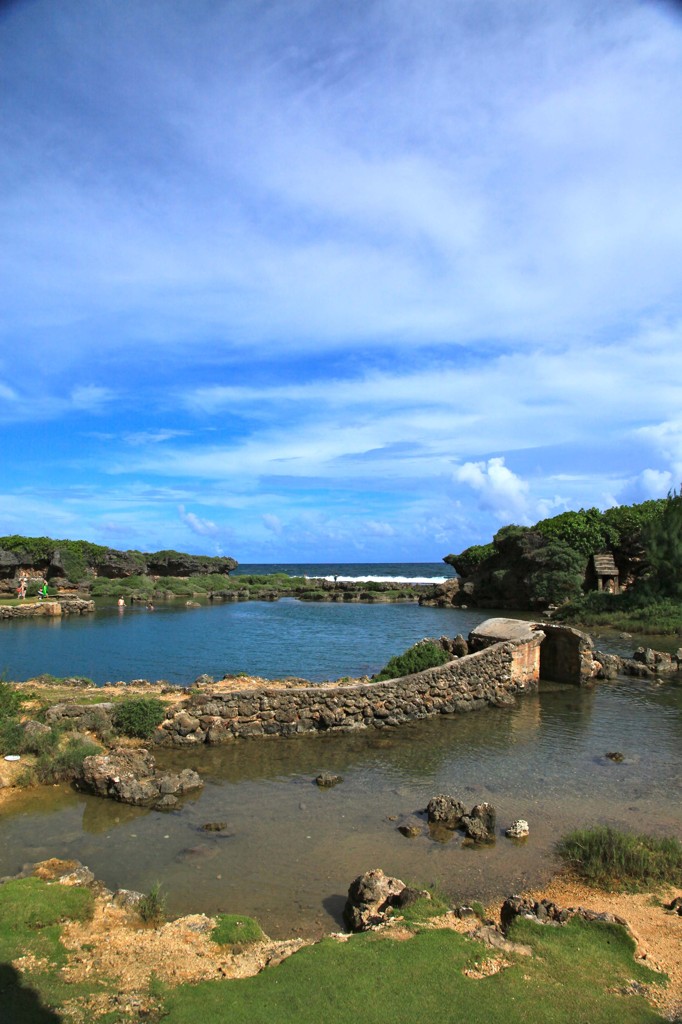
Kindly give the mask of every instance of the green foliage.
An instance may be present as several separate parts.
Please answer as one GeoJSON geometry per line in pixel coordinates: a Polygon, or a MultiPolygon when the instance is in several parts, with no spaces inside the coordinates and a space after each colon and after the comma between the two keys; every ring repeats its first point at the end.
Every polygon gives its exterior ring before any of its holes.
{"type": "Polygon", "coordinates": [[[481,545],[472,545],[459,554],[449,554],[442,560],[454,567],[459,576],[465,578],[469,577],[480,564],[494,553],[494,545],[491,543],[481,545]]]}
{"type": "Polygon", "coordinates": [[[18,715],[22,704],[25,698],[21,691],[13,684],[0,679],[0,722],[18,715]]]}
{"type": "Polygon", "coordinates": [[[161,892],[161,885],[157,882],[151,888],[148,894],[144,895],[139,901],[136,906],[136,910],[140,917],[146,924],[157,925],[165,920],[166,912],[166,901],[165,897],[161,892]]]}
{"type": "Polygon", "coordinates": [[[36,765],[36,774],[39,781],[43,783],[63,781],[70,781],[78,777],[82,768],[83,760],[87,757],[102,753],[102,747],[91,741],[78,736],[71,736],[66,741],[63,747],[55,752],[49,751],[40,755],[36,765]]]}
{"type": "Polygon", "coordinates": [[[648,593],[682,600],[682,493],[671,492],[665,502],[661,515],[647,523],[643,530],[642,535],[649,570],[642,585],[648,593]]]}
{"type": "Polygon", "coordinates": [[[528,559],[529,577],[527,582],[530,601],[534,604],[558,604],[580,595],[584,578],[585,560],[581,554],[559,539],[550,539],[545,545],[536,549],[528,559]]]}
{"type": "Polygon", "coordinates": [[[124,735],[134,738],[148,739],[164,719],[166,712],[166,706],[157,698],[131,697],[123,700],[115,707],[113,719],[115,728],[124,735]]]}
{"type": "Polygon", "coordinates": [[[221,945],[244,945],[260,941],[265,937],[260,926],[256,920],[249,916],[222,914],[217,917],[216,925],[210,935],[211,940],[221,945]]]}
{"type": "Polygon", "coordinates": [[[635,633],[639,632],[652,635],[669,635],[682,632],[682,602],[668,598],[650,598],[643,587],[638,585],[630,591],[616,595],[594,591],[564,605],[553,614],[556,620],[588,627],[601,626],[635,633]]]}
{"type": "Polygon", "coordinates": [[[573,831],[559,841],[557,851],[564,861],[577,873],[591,883],[608,888],[640,889],[659,884],[682,885],[682,844],[675,838],[658,838],[644,834],[627,833],[605,826],[598,826],[593,828],[573,831]]]}
{"type": "Polygon", "coordinates": [[[400,655],[391,658],[381,671],[372,677],[373,681],[380,681],[402,677],[444,664],[452,659],[452,655],[435,641],[428,640],[419,642],[400,655]]]}
{"type": "Polygon", "coordinates": [[[0,755],[16,754],[21,752],[23,746],[24,736],[24,731],[22,726],[17,718],[5,718],[0,720],[0,755]]]}

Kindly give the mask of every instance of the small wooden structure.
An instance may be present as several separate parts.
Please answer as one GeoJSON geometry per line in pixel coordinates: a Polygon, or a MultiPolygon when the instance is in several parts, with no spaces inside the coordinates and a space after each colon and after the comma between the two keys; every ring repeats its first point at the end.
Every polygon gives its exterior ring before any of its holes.
{"type": "Polygon", "coordinates": [[[602,553],[592,555],[594,573],[597,583],[597,590],[610,592],[615,594],[619,592],[619,573],[614,560],[612,553],[602,553]]]}

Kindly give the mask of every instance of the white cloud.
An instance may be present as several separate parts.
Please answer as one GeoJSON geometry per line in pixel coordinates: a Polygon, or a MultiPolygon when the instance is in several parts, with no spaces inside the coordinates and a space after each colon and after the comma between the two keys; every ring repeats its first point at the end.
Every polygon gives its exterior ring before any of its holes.
{"type": "Polygon", "coordinates": [[[194,533],[200,536],[216,536],[219,532],[219,528],[212,520],[203,519],[192,512],[187,512],[184,505],[180,505],[178,508],[179,517],[190,529],[194,533]]]}
{"type": "Polygon", "coordinates": [[[284,527],[281,519],[276,515],[269,513],[262,514],[262,520],[268,530],[278,536],[282,535],[284,527]]]}
{"type": "Polygon", "coordinates": [[[528,499],[529,485],[505,466],[505,458],[497,457],[484,462],[467,462],[455,470],[453,478],[457,483],[466,484],[478,494],[480,507],[492,512],[500,521],[507,522],[520,520],[522,524],[528,524],[528,499]]]}

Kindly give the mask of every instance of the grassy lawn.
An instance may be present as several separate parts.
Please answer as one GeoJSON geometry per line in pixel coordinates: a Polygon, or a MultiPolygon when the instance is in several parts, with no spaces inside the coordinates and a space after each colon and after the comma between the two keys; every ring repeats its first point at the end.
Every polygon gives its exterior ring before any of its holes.
{"type": "Polygon", "coordinates": [[[60,940],[60,921],[88,919],[94,902],[89,890],[28,879],[7,881],[0,889],[0,1019],[12,1024],[91,1024],[126,1024],[146,1020],[178,1024],[221,1024],[232,1020],[248,1024],[387,1024],[412,1024],[419,1020],[489,1024],[491,1020],[504,1020],[506,1024],[613,1024],[654,1024],[663,1020],[639,994],[622,994],[634,984],[661,983],[662,977],[633,960],[634,943],[622,927],[574,919],[563,928],[540,926],[524,920],[516,921],[510,937],[533,948],[533,957],[498,952],[449,930],[431,930],[414,922],[414,936],[397,939],[374,933],[352,936],[346,943],[327,938],[252,978],[206,982],[169,989],[152,979],[149,992],[140,993],[145,1009],[113,1010],[98,1018],[87,1007],[88,997],[116,991],[110,979],[96,978],[76,984],[68,983],[60,973],[68,955],[60,940]],[[504,957],[508,967],[488,976],[466,976],[465,969],[485,975],[485,964],[504,957]]]}
{"type": "Polygon", "coordinates": [[[166,993],[164,1022],[168,1024],[212,1024],[229,1020],[259,1024],[317,1024],[322,1021],[338,1024],[412,1024],[419,1020],[487,1024],[496,1019],[511,1024],[531,1021],[535,1024],[641,1024],[663,1020],[640,995],[621,996],[612,991],[633,980],[641,982],[661,981],[661,976],[633,962],[634,944],[621,927],[575,921],[561,929],[519,922],[512,938],[533,946],[534,957],[511,956],[512,966],[486,978],[467,977],[463,972],[499,955],[479,943],[447,930],[421,931],[410,940],[398,941],[371,934],[356,936],[344,944],[330,939],[302,950],[277,967],[249,979],[184,986],[166,993]]]}

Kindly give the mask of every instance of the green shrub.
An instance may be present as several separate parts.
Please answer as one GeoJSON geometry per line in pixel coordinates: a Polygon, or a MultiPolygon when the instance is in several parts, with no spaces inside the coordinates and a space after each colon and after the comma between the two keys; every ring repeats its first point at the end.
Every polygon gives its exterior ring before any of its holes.
{"type": "Polygon", "coordinates": [[[36,773],[39,781],[43,783],[63,781],[71,781],[79,776],[85,757],[102,753],[102,747],[79,736],[72,736],[66,742],[63,748],[55,752],[46,752],[39,756],[36,766],[36,773]]]}
{"type": "Polygon", "coordinates": [[[166,910],[166,899],[161,893],[161,885],[157,882],[151,888],[148,894],[144,895],[140,901],[136,904],[136,909],[140,917],[145,923],[155,925],[159,924],[165,920],[166,910]]]}
{"type": "Polygon", "coordinates": [[[18,719],[14,718],[7,718],[5,719],[0,719],[0,755],[16,754],[21,752],[23,746],[24,736],[24,731],[22,726],[18,719]]]}
{"type": "Polygon", "coordinates": [[[211,934],[210,938],[215,942],[222,945],[244,945],[262,940],[264,935],[258,923],[252,918],[247,916],[222,914],[217,917],[217,923],[211,934]]]}
{"type": "Polygon", "coordinates": [[[379,681],[398,678],[444,664],[452,659],[452,655],[436,642],[430,641],[420,641],[401,655],[391,658],[381,671],[372,677],[373,681],[379,681]]]}
{"type": "Polygon", "coordinates": [[[25,698],[21,691],[13,684],[0,680],[0,721],[12,718],[18,715],[22,704],[25,698]]]}
{"type": "Polygon", "coordinates": [[[658,838],[644,834],[627,833],[605,826],[600,826],[581,830],[576,830],[563,837],[557,845],[557,851],[564,861],[578,874],[591,883],[608,888],[640,889],[655,884],[682,885],[682,844],[675,838],[658,838]]]}
{"type": "Polygon", "coordinates": [[[122,734],[132,738],[149,739],[165,717],[166,707],[158,698],[133,697],[125,699],[116,706],[113,717],[115,728],[122,734]]]}

